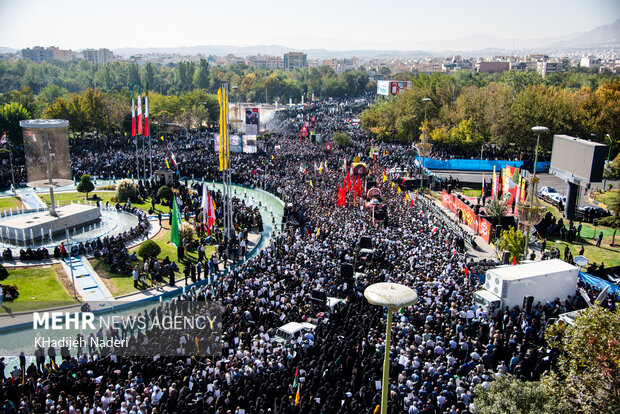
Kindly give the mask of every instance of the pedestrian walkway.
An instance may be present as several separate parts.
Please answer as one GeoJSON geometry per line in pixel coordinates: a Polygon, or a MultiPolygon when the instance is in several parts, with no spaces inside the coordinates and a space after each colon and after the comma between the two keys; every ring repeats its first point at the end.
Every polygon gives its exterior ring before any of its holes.
{"type": "Polygon", "coordinates": [[[47,206],[45,202],[42,201],[33,189],[29,187],[26,189],[17,193],[17,195],[20,199],[26,208],[32,210],[37,210],[41,209],[46,210],[47,206]]]}
{"type": "Polygon", "coordinates": [[[90,265],[85,256],[75,256],[69,258],[63,259],[61,263],[65,271],[71,278],[77,292],[83,300],[81,302],[98,303],[100,307],[111,306],[111,303],[114,299],[106,287],[101,279],[90,265]]]}

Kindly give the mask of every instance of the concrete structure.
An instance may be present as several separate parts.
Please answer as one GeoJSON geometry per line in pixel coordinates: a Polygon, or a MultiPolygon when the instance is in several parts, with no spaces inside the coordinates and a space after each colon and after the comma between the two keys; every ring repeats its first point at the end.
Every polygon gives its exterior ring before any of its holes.
{"type": "Polygon", "coordinates": [[[543,61],[545,62],[537,62],[537,66],[536,69],[539,74],[543,77],[545,77],[549,74],[564,71],[564,65],[560,62],[549,62],[543,61]]]}
{"type": "Polygon", "coordinates": [[[250,66],[255,67],[261,68],[269,70],[280,70],[284,69],[284,62],[283,57],[277,56],[269,56],[260,54],[247,57],[247,61],[250,66]]]}
{"type": "Polygon", "coordinates": [[[501,73],[510,70],[510,62],[477,62],[476,65],[476,72],[495,73],[501,73]]]}
{"type": "Polygon", "coordinates": [[[588,57],[582,57],[580,62],[580,66],[583,67],[590,68],[594,67],[597,68],[601,66],[601,60],[602,59],[591,56],[586,56],[588,57]]]}
{"type": "Polygon", "coordinates": [[[48,237],[50,230],[53,236],[59,234],[77,227],[81,227],[100,221],[101,215],[99,208],[95,206],[73,204],[60,207],[55,209],[57,216],[53,216],[48,212],[43,212],[32,217],[25,218],[20,216],[2,223],[0,226],[0,231],[5,239],[15,242],[21,243],[33,240],[39,240],[43,237],[48,237]]]}
{"type": "Polygon", "coordinates": [[[289,71],[295,70],[295,69],[299,68],[299,69],[308,67],[307,56],[304,52],[289,52],[284,54],[283,58],[284,70],[289,71]]]}
{"type": "Polygon", "coordinates": [[[43,61],[50,61],[54,60],[63,61],[70,61],[73,59],[71,50],[62,50],[54,46],[46,48],[38,46],[33,47],[35,48],[30,48],[22,49],[22,56],[24,59],[28,59],[36,63],[40,63],[43,61]]]}
{"type": "Polygon", "coordinates": [[[97,64],[102,64],[114,61],[114,56],[112,52],[108,49],[99,49],[98,50],[92,49],[85,49],[83,52],[84,59],[97,64]]]}

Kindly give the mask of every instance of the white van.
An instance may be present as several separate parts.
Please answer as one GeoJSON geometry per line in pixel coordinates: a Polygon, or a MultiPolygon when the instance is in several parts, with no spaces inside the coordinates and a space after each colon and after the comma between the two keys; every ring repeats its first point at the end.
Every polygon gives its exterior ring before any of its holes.
{"type": "Polygon", "coordinates": [[[276,329],[275,340],[277,342],[288,342],[296,340],[308,332],[312,332],[316,329],[316,325],[306,322],[290,322],[276,329]]]}

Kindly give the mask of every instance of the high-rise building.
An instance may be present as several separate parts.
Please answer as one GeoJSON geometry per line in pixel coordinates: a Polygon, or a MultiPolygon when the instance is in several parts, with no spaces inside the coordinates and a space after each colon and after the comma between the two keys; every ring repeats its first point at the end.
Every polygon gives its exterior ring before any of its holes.
{"type": "Polygon", "coordinates": [[[114,60],[114,56],[112,52],[108,49],[103,48],[98,50],[90,49],[85,49],[83,52],[84,59],[97,64],[101,64],[110,62],[114,60]]]}
{"type": "Polygon", "coordinates": [[[63,61],[72,61],[72,50],[62,50],[57,47],[51,46],[53,47],[46,48],[38,46],[33,47],[35,48],[30,48],[22,49],[22,55],[23,59],[27,59],[31,60],[36,63],[40,63],[43,61],[50,61],[54,60],[63,61]]]}
{"type": "Polygon", "coordinates": [[[302,52],[289,52],[284,54],[283,58],[284,62],[284,70],[289,71],[294,70],[298,68],[307,68],[308,66],[307,59],[307,55],[302,52]]]}

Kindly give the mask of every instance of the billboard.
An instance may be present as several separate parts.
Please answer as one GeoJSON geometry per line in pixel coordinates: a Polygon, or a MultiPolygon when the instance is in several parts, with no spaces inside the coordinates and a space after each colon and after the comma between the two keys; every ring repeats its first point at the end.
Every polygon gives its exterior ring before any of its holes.
{"type": "Polygon", "coordinates": [[[231,153],[242,153],[243,151],[243,141],[241,136],[239,135],[230,135],[229,138],[229,148],[231,153]]]}
{"type": "MultiPolygon", "coordinates": [[[[229,135],[229,149],[231,153],[239,153],[243,152],[243,141],[240,135],[229,135]]],[[[217,152],[219,151],[220,141],[219,133],[214,133],[214,151],[217,152]]]]}
{"type": "Polygon", "coordinates": [[[257,140],[256,135],[244,135],[243,138],[243,153],[256,153],[257,151],[257,140]]]}
{"type": "Polygon", "coordinates": [[[390,81],[381,80],[377,82],[377,94],[380,95],[388,96],[389,95],[390,87],[390,81]]]}
{"type": "Polygon", "coordinates": [[[245,125],[246,125],[245,129],[246,133],[251,134],[258,134],[258,131],[260,119],[259,107],[245,107],[245,125]]]}
{"type": "Polygon", "coordinates": [[[392,96],[396,95],[402,91],[406,90],[411,87],[412,83],[409,81],[401,81],[385,80],[377,81],[377,95],[392,96]]]}
{"type": "Polygon", "coordinates": [[[572,181],[577,180],[586,183],[601,182],[603,177],[604,164],[608,153],[608,146],[606,145],[577,138],[565,135],[554,135],[550,169],[550,173],[572,181]]]}

